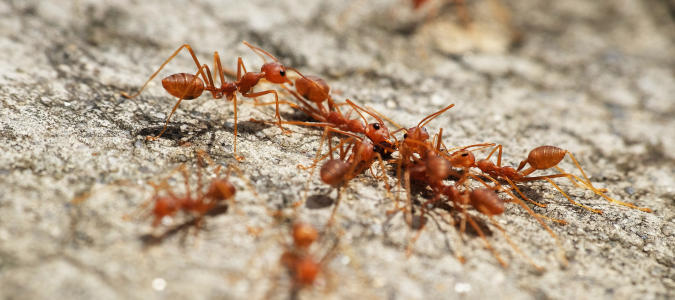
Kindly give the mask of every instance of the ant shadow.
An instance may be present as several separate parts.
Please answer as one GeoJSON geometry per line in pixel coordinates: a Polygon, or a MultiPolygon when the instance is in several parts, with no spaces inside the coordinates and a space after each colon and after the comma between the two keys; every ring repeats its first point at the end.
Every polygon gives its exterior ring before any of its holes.
{"type": "MultiPolygon", "coordinates": [[[[413,196],[413,207],[411,208],[413,215],[412,221],[409,225],[411,229],[418,230],[422,224],[429,224],[429,217],[425,216],[422,221],[421,216],[414,214],[424,204],[418,200],[421,196],[422,199],[431,199],[436,196],[432,191],[427,188],[426,184],[421,184],[415,181],[411,181],[411,196],[413,196]]],[[[462,213],[453,206],[444,201],[436,201],[431,207],[427,207],[427,213],[432,210],[437,209],[447,212],[452,219],[452,224],[458,232],[461,230],[461,222],[463,217],[462,213]]],[[[487,237],[493,236],[493,232],[486,221],[479,217],[469,215],[468,216],[472,218],[477,224],[482,233],[487,237]]],[[[479,233],[471,226],[467,222],[464,231],[468,236],[479,237],[479,233]]]]}
{"type": "MultiPolygon", "coordinates": [[[[142,243],[144,247],[149,247],[159,245],[165,239],[175,235],[181,232],[184,232],[183,241],[187,234],[187,229],[193,226],[197,227],[197,228],[201,227],[201,223],[203,222],[203,218],[192,218],[191,220],[184,222],[169,229],[160,235],[148,234],[141,235],[139,238],[142,243]]],[[[223,214],[227,213],[229,206],[227,205],[220,205],[215,207],[211,210],[207,212],[204,216],[209,216],[214,217],[223,214]]]]}
{"type": "Polygon", "coordinates": [[[311,209],[320,209],[327,208],[333,205],[336,201],[332,198],[326,194],[314,194],[316,195],[309,196],[306,201],[305,206],[306,208],[311,209]]]}

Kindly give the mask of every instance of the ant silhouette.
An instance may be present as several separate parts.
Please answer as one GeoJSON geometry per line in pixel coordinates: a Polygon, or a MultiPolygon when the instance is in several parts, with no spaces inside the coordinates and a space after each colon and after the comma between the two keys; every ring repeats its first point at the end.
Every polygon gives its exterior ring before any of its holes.
{"type": "Polygon", "coordinates": [[[237,92],[241,93],[243,97],[252,98],[274,93],[276,104],[276,116],[280,128],[284,133],[288,133],[281,125],[281,118],[279,114],[279,101],[277,91],[269,90],[254,93],[252,89],[263,79],[275,84],[294,83],[286,77],[286,71],[290,69],[302,77],[304,76],[293,68],[285,67],[271,54],[244,41],[243,43],[250,48],[257,54],[263,53],[273,59],[274,61],[262,65],[260,72],[247,72],[240,56],[238,59],[236,77],[236,82],[225,82],[224,72],[231,74],[235,72],[223,69],[218,52],[214,52],[214,74],[206,64],[201,65],[189,44],[184,44],[175,51],[146,82],[137,93],[130,95],[122,91],[121,95],[130,99],[138,96],[153,78],[184,48],[189,51],[198,69],[195,75],[184,73],[173,74],[163,79],[162,84],[166,91],[179,99],[170,113],[160,134],[154,137],[147,136],[147,140],[153,141],[158,139],[166,130],[170,119],[182,101],[198,98],[206,90],[210,91],[214,99],[220,99],[224,97],[229,101],[234,101],[234,156],[239,162],[244,158],[236,155],[237,123],[237,92]],[[214,78],[220,78],[221,85],[217,88],[214,78]]]}

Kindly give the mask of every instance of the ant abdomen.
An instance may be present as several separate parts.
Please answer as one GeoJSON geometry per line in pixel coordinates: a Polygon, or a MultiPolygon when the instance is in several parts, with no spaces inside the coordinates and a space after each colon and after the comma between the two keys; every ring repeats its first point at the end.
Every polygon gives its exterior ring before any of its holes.
{"type": "Polygon", "coordinates": [[[294,274],[296,278],[295,279],[297,284],[301,286],[311,286],[314,282],[321,269],[320,265],[314,261],[311,257],[306,256],[304,257],[300,257],[296,262],[294,274]]]}
{"type": "Polygon", "coordinates": [[[560,148],[552,146],[541,146],[534,149],[530,152],[528,156],[527,161],[533,169],[543,170],[551,168],[559,164],[566,155],[566,151],[560,148]]]}
{"type": "Polygon", "coordinates": [[[191,100],[196,98],[200,96],[203,92],[205,88],[203,80],[191,74],[185,73],[177,73],[167,77],[162,80],[162,85],[165,89],[168,92],[175,97],[179,98],[183,97],[183,100],[191,100]],[[192,79],[194,81],[191,85],[192,79]]]}
{"type": "Polygon", "coordinates": [[[295,81],[296,87],[296,91],[302,96],[308,100],[316,103],[320,103],[326,100],[330,92],[330,88],[326,82],[322,79],[318,77],[309,75],[311,76],[301,77],[295,81]]]}
{"type": "Polygon", "coordinates": [[[205,196],[206,198],[210,198],[216,201],[226,200],[231,198],[235,195],[236,189],[233,184],[225,179],[214,179],[211,184],[208,191],[205,196]]]}
{"type": "Polygon", "coordinates": [[[453,171],[452,166],[449,161],[442,157],[438,156],[433,156],[428,159],[427,163],[427,176],[434,181],[438,181],[446,179],[453,171]]]}
{"type": "Polygon", "coordinates": [[[486,215],[492,216],[501,214],[505,211],[504,202],[497,194],[494,190],[482,188],[483,189],[477,189],[472,191],[470,195],[470,205],[482,213],[486,215]]]}
{"type": "Polygon", "coordinates": [[[331,159],[323,164],[320,170],[320,176],[323,182],[330,185],[335,185],[342,181],[349,170],[350,166],[346,163],[340,160],[336,159],[331,159]]]}

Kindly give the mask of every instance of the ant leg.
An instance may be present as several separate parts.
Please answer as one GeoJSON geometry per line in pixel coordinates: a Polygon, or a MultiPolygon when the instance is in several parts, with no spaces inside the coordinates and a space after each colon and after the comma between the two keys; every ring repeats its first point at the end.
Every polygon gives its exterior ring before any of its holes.
{"type": "Polygon", "coordinates": [[[247,73],[248,73],[241,57],[238,58],[237,67],[237,71],[236,76],[238,82],[241,79],[242,69],[244,74],[247,73]]]}
{"type": "MultiPolygon", "coordinates": [[[[587,187],[595,193],[601,196],[611,202],[614,202],[618,204],[630,207],[636,209],[651,213],[653,211],[648,208],[639,207],[629,203],[619,201],[605,195],[601,190],[595,188],[587,187]]],[[[527,181],[542,179],[545,179],[552,183],[562,193],[571,201],[570,197],[569,197],[556,185],[548,178],[568,177],[568,178],[572,177],[580,182],[584,183],[581,179],[574,175],[570,174],[557,174],[553,175],[536,177],[531,177],[523,178],[527,181]]],[[[574,204],[581,205],[576,203],[572,201],[574,204]]],[[[602,212],[597,211],[600,213],[602,212]]],[[[590,210],[593,211],[595,210],[590,210]]]]}
{"type": "Polygon", "coordinates": [[[386,190],[387,190],[387,194],[389,198],[393,199],[393,195],[391,193],[391,189],[388,182],[388,178],[386,175],[386,171],[381,155],[378,153],[376,153],[376,157],[378,158],[380,166],[383,172],[383,175],[382,175],[386,190]]]}
{"type": "MultiPolygon", "coordinates": [[[[163,128],[159,135],[158,135],[154,137],[148,136],[147,135],[146,140],[153,141],[157,140],[166,130],[168,126],[169,121],[171,117],[177,109],[179,105],[182,101],[186,94],[188,90],[186,89],[182,97],[178,100],[167,119],[163,128]]],[[[197,79],[199,74],[203,72],[204,67],[209,73],[209,67],[205,64],[200,67],[198,71],[189,83],[188,86],[189,86],[193,85],[196,80],[197,79]]]]}
{"type": "Polygon", "coordinates": [[[424,220],[425,212],[427,205],[428,205],[435,202],[440,198],[440,194],[436,195],[435,195],[433,199],[427,201],[421,205],[419,227],[415,236],[410,240],[406,249],[406,257],[410,257],[411,256],[414,249],[414,245],[421,235],[422,231],[425,227],[426,225],[424,220]]]}
{"type": "MultiPolygon", "coordinates": [[[[495,185],[500,187],[498,191],[503,191],[509,193],[509,196],[510,195],[515,198],[508,190],[515,189],[523,199],[532,203],[537,206],[542,207],[546,207],[546,205],[544,204],[538,203],[532,200],[525,196],[515,184],[510,179],[506,178],[503,179],[507,180],[511,186],[511,188],[507,189],[502,186],[501,184],[491,177],[486,175],[487,174],[480,174],[485,176],[495,183],[495,185]]],[[[491,188],[492,188],[483,181],[474,175],[473,174],[469,174],[469,176],[483,183],[486,187],[491,188]]]]}
{"type": "MultiPolygon", "coordinates": [[[[217,51],[215,52],[214,53],[214,69],[215,67],[214,73],[214,75],[216,71],[219,75],[215,78],[220,78],[220,82],[221,86],[224,85],[225,81],[223,73],[224,71],[222,65],[221,60],[217,51]]],[[[213,85],[215,86],[215,80],[213,85]]]]}
{"type": "Polygon", "coordinates": [[[338,207],[341,201],[343,191],[346,187],[346,183],[344,183],[344,186],[338,188],[338,193],[336,201],[334,205],[334,208],[329,219],[329,220],[326,225],[327,228],[331,227],[334,222],[335,217],[337,213],[338,207]]]}
{"type": "Polygon", "coordinates": [[[316,103],[316,104],[319,109],[319,110],[315,109],[306,101],[297,92],[292,90],[285,85],[281,85],[282,87],[283,88],[296,98],[296,100],[300,101],[305,108],[314,112],[316,116],[321,116],[320,118],[316,118],[315,116],[311,116],[318,120],[323,121],[325,122],[325,118],[323,116],[329,114],[328,112],[322,103],[316,103]]]}
{"type": "Polygon", "coordinates": [[[545,229],[554,239],[558,248],[560,257],[562,262],[564,266],[567,266],[568,264],[562,245],[558,237],[546,223],[542,221],[538,214],[537,214],[525,204],[525,203],[518,199],[514,198],[514,201],[521,206],[541,224],[545,229]]]}
{"type": "Polygon", "coordinates": [[[483,240],[485,242],[486,246],[493,254],[498,261],[504,268],[508,267],[508,264],[502,259],[497,251],[493,248],[480,228],[473,218],[472,219],[470,216],[466,216],[470,224],[483,240]]]}
{"type": "Polygon", "coordinates": [[[532,203],[537,206],[541,207],[545,207],[548,205],[544,204],[538,203],[530,199],[523,194],[513,181],[505,177],[504,176],[505,181],[506,179],[512,187],[514,189],[519,193],[522,198],[532,203]]]}
{"type": "MultiPolygon", "coordinates": [[[[306,202],[306,200],[312,176],[315,170],[316,164],[318,164],[320,154],[321,154],[322,149],[325,138],[329,135],[329,132],[328,127],[326,127],[322,136],[320,140],[319,145],[313,164],[312,163],[310,174],[308,179],[303,197],[303,199],[299,202],[292,204],[294,205],[291,206],[296,207],[300,206],[306,202]]],[[[331,143],[330,139],[329,141],[329,145],[331,143]]],[[[330,151],[329,155],[333,152],[331,151],[330,151]]],[[[298,167],[302,167],[299,164],[298,167]]],[[[304,166],[303,169],[305,169],[304,166]]]]}
{"type": "MultiPolygon", "coordinates": [[[[279,101],[279,104],[285,104],[290,106],[304,113],[317,120],[324,121],[325,121],[323,117],[320,114],[320,113],[313,108],[309,107],[305,108],[298,105],[294,103],[287,101],[279,101]]],[[[267,103],[256,103],[253,105],[257,106],[272,105],[277,104],[273,102],[269,102],[267,103]]]]}
{"type": "MultiPolygon", "coordinates": [[[[542,221],[539,214],[536,213],[525,204],[524,202],[517,198],[510,191],[506,190],[505,191],[508,195],[512,197],[512,201],[509,202],[514,202],[521,206],[542,225],[545,229],[554,239],[559,250],[559,254],[564,265],[567,266],[568,262],[565,257],[563,248],[561,243],[558,237],[550,228],[547,224],[542,221]]],[[[544,218],[563,224],[568,223],[562,220],[553,219],[546,217],[544,218]]]]}
{"type": "Polygon", "coordinates": [[[506,232],[496,221],[493,216],[489,215],[486,215],[490,220],[493,225],[494,226],[499,229],[508,242],[512,247],[515,251],[525,258],[532,266],[540,272],[544,270],[544,268],[537,265],[530,257],[520,250],[518,246],[513,242],[506,232]]]}
{"type": "MultiPolygon", "coordinates": [[[[575,181],[571,177],[567,177],[570,181],[574,185],[577,187],[582,188],[594,190],[595,189],[590,182],[587,182],[579,180],[575,181]]],[[[563,170],[559,167],[557,166],[553,166],[562,174],[569,174],[563,170]]],[[[603,192],[607,192],[609,191],[605,188],[601,188],[603,189],[596,189],[603,192]]]]}
{"type": "Polygon", "coordinates": [[[253,98],[261,96],[272,93],[275,97],[276,108],[276,112],[275,116],[278,120],[278,124],[283,133],[288,134],[292,132],[290,131],[284,130],[282,126],[282,123],[281,118],[279,112],[279,101],[277,92],[273,90],[267,90],[269,91],[257,92],[258,93],[241,94],[245,97],[249,98],[253,98]]]}
{"type": "MultiPolygon", "coordinates": [[[[485,159],[485,160],[489,160],[490,158],[498,148],[500,153],[501,153],[501,151],[502,145],[498,145],[493,148],[493,149],[485,159]]],[[[499,161],[501,160],[501,156],[500,154],[498,159],[499,161]]],[[[500,165],[497,166],[500,167],[500,165]]]]}
{"type": "Polygon", "coordinates": [[[238,156],[235,154],[237,153],[236,148],[237,136],[238,132],[237,127],[237,101],[236,92],[233,98],[234,112],[234,133],[233,140],[234,138],[233,145],[234,148],[233,151],[234,156],[237,161],[241,161],[244,160],[244,157],[238,156]]]}
{"type": "MultiPolygon", "coordinates": [[[[170,61],[185,47],[190,53],[192,57],[198,68],[202,67],[192,49],[188,44],[184,44],[177,49],[160,67],[146,82],[136,94],[130,95],[124,92],[120,92],[122,96],[129,99],[137,97],[143,90],[147,85],[165,66],[170,61]]],[[[208,79],[201,70],[195,76],[201,74],[204,80],[208,82],[208,79]]]]}
{"type": "Polygon", "coordinates": [[[406,221],[408,225],[412,225],[412,200],[411,191],[410,176],[408,171],[404,172],[404,176],[406,187],[407,200],[406,204],[407,208],[406,221]]]}
{"type": "MultiPolygon", "coordinates": [[[[574,175],[566,174],[558,174],[554,175],[546,176],[531,177],[527,177],[522,179],[516,180],[519,182],[526,182],[543,179],[548,181],[550,183],[561,193],[573,204],[580,206],[586,209],[596,213],[602,214],[602,211],[593,209],[572,200],[560,187],[551,180],[551,178],[565,177],[569,176],[573,176],[574,175]],[[558,175],[563,175],[561,176],[558,175]]],[[[617,200],[614,200],[614,201],[609,200],[613,202],[617,200]]],[[[598,190],[593,190],[596,191],[598,190]]]]}

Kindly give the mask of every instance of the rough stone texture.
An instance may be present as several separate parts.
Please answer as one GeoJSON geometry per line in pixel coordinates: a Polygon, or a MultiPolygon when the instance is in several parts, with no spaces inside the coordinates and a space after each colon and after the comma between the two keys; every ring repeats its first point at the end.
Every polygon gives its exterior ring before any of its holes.
{"type": "MultiPolygon", "coordinates": [[[[220,165],[236,164],[232,154],[233,112],[231,102],[210,99],[210,94],[182,104],[170,122],[169,132],[157,142],[146,142],[144,136],[157,134],[175,101],[155,81],[140,97],[130,100],[120,97],[120,91],[136,91],[173,51],[184,42],[193,46],[202,63],[212,64],[212,51],[218,51],[226,67],[234,68],[239,55],[251,71],[262,61],[240,42],[246,40],[276,55],[283,64],[326,78],[341,99],[348,98],[372,107],[408,128],[451,102],[457,106],[426,126],[432,134],[442,127],[448,147],[491,141],[504,145],[504,163],[514,166],[536,146],[550,144],[572,151],[597,188],[609,188],[611,197],[655,210],[652,214],[614,204],[559,179],[561,187],[581,203],[605,211],[602,216],[572,205],[548,183],[524,184],[526,195],[549,206],[536,212],[569,222],[565,226],[549,223],[562,242],[570,266],[562,267],[553,238],[529,215],[513,203],[498,220],[522,251],[547,270],[538,273],[486,219],[478,217],[492,233],[488,240],[510,265],[503,269],[477,235],[468,233],[460,249],[457,230],[429,223],[416,245],[414,255],[406,260],[405,247],[413,233],[400,214],[389,217],[385,212],[394,206],[384,193],[384,184],[366,173],[352,181],[344,194],[336,227],[343,231],[335,257],[327,264],[324,286],[302,291],[300,297],[415,299],[675,299],[675,212],[675,136],[674,1],[507,1],[515,27],[523,36],[519,46],[508,48],[510,34],[486,8],[490,1],[469,1],[477,33],[469,34],[458,25],[452,4],[443,6],[424,22],[431,8],[414,14],[406,1],[245,1],[58,1],[0,1],[0,299],[215,299],[288,298],[291,283],[277,264],[289,227],[275,224],[264,208],[289,212],[290,203],[300,200],[308,174],[295,167],[312,161],[322,131],[288,125],[293,134],[283,135],[278,127],[250,122],[250,118],[272,120],[272,107],[254,107],[247,98],[239,105],[239,151],[247,159],[238,165],[254,185],[257,196],[239,179],[236,200],[245,217],[232,212],[206,218],[202,231],[186,230],[154,246],[144,246],[141,237],[153,231],[150,221],[135,211],[154,194],[147,181],[160,181],[181,163],[195,165],[195,148],[205,149],[220,165]],[[258,238],[247,233],[245,223],[267,229],[258,238]],[[164,291],[152,289],[155,277],[167,280],[164,291]],[[73,198],[91,194],[81,205],[70,204],[73,198]],[[458,248],[467,257],[464,265],[454,257],[458,248]]],[[[309,193],[316,209],[300,207],[298,218],[315,224],[322,232],[332,209],[319,201],[337,194],[314,176],[309,193]]],[[[181,53],[160,75],[197,71],[187,53],[181,53]]],[[[291,120],[308,120],[304,115],[284,106],[281,116],[291,120]]],[[[325,254],[335,240],[329,232],[315,250],[325,254]]],[[[575,170],[568,157],[560,166],[567,171],[575,170]]],[[[181,176],[169,181],[180,191],[181,176]]]]}

